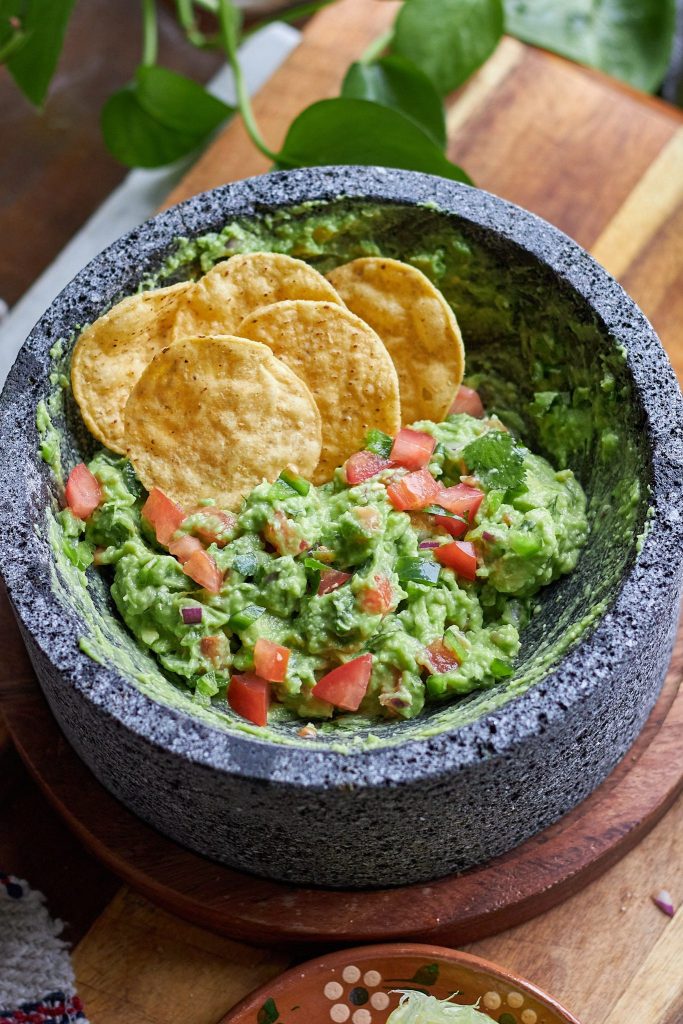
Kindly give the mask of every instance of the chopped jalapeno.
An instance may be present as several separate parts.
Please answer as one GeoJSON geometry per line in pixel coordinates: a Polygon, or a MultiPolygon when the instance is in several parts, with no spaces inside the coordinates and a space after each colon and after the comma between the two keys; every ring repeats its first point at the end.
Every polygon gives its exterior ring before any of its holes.
{"type": "Polygon", "coordinates": [[[392,450],[393,440],[390,436],[378,429],[372,428],[367,433],[365,439],[365,449],[388,459],[392,450]]]}
{"type": "Polygon", "coordinates": [[[228,622],[229,628],[234,631],[242,631],[246,629],[265,612],[265,608],[257,605],[249,605],[239,611],[233,614],[228,622]]]}
{"type": "Polygon", "coordinates": [[[307,496],[310,490],[310,483],[301,476],[288,467],[283,470],[279,475],[278,480],[283,482],[301,496],[307,496]]]}
{"type": "Polygon", "coordinates": [[[236,556],[233,562],[232,568],[245,577],[253,576],[257,570],[258,564],[258,560],[255,554],[251,553],[248,553],[236,556]]]}

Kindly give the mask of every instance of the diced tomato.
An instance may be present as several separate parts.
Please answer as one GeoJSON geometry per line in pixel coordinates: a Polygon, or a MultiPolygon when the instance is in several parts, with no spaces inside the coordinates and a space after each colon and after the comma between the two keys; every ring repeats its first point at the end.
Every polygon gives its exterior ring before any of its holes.
{"type": "Polygon", "coordinates": [[[472,581],[476,579],[477,560],[474,546],[471,542],[461,541],[454,541],[434,549],[434,557],[443,565],[453,569],[456,573],[464,578],[472,581]]]}
{"type": "Polygon", "coordinates": [[[480,489],[460,483],[454,486],[440,490],[436,503],[451,512],[463,518],[465,523],[445,516],[434,515],[434,520],[437,524],[445,529],[454,537],[459,537],[465,534],[473,525],[475,516],[484,498],[484,494],[480,489]]]}
{"type": "Polygon", "coordinates": [[[306,550],[309,546],[306,540],[301,538],[294,523],[280,510],[276,510],[272,522],[266,524],[263,530],[264,537],[275,549],[281,555],[289,554],[294,555],[306,550]]]}
{"type": "Polygon", "coordinates": [[[345,470],[346,482],[351,486],[358,484],[378,474],[384,470],[392,467],[393,462],[373,452],[364,450],[356,453],[348,458],[345,464],[345,470]]]}
{"type": "Polygon", "coordinates": [[[332,592],[336,590],[347,582],[351,578],[351,574],[341,571],[333,569],[329,569],[322,573],[317,592],[319,596],[332,592]]]}
{"type": "Polygon", "coordinates": [[[168,545],[169,553],[177,558],[182,564],[186,563],[195,551],[204,551],[201,541],[195,537],[186,533],[176,540],[171,540],[168,545]]]}
{"type": "Polygon", "coordinates": [[[263,637],[258,637],[254,649],[254,666],[256,674],[260,677],[271,682],[283,682],[285,679],[290,655],[290,651],[287,647],[279,645],[263,637]]]}
{"type": "Polygon", "coordinates": [[[223,575],[213,559],[201,548],[194,551],[183,565],[183,571],[198,584],[210,592],[216,594],[220,592],[223,581],[223,575]]]}
{"type": "Polygon", "coordinates": [[[381,525],[381,518],[376,508],[369,506],[359,506],[354,509],[354,514],[356,518],[365,529],[371,532],[377,531],[381,525]]]}
{"type": "Polygon", "coordinates": [[[393,588],[389,578],[377,574],[374,578],[374,585],[363,591],[359,596],[359,601],[362,609],[367,613],[384,615],[392,611],[395,605],[395,597],[393,588]]]}
{"type": "Polygon", "coordinates": [[[484,497],[484,493],[481,489],[462,483],[440,490],[437,503],[449,511],[467,518],[468,514],[472,521],[484,497]]]}
{"type": "Polygon", "coordinates": [[[271,692],[270,683],[256,675],[249,673],[239,675],[233,675],[230,681],[227,695],[229,705],[237,714],[256,725],[261,726],[267,726],[271,692]]]}
{"type": "Polygon", "coordinates": [[[203,636],[200,641],[200,653],[214,662],[220,661],[227,652],[228,648],[228,642],[225,634],[203,636]]]}
{"type": "Polygon", "coordinates": [[[181,507],[169,498],[159,489],[159,488],[153,487],[142,509],[142,515],[150,524],[154,528],[157,540],[160,544],[167,546],[173,535],[179,527],[185,517],[185,513],[181,507]]]}
{"type": "Polygon", "coordinates": [[[387,495],[394,508],[403,511],[422,509],[438,500],[441,487],[427,469],[422,469],[418,471],[409,473],[402,478],[391,483],[387,488],[387,495]]]}
{"type": "Polygon", "coordinates": [[[83,520],[87,519],[101,503],[103,496],[99,482],[83,462],[71,469],[65,488],[66,503],[75,517],[83,520]]]}
{"type": "Polygon", "coordinates": [[[452,537],[457,538],[464,535],[470,527],[467,522],[461,520],[435,514],[433,517],[434,524],[446,530],[452,537]]]}
{"type": "Polygon", "coordinates": [[[199,506],[189,511],[187,515],[201,517],[192,527],[192,533],[207,546],[215,542],[219,547],[223,547],[229,542],[224,533],[231,531],[235,526],[237,517],[230,513],[208,506],[199,506]]]}
{"type": "Polygon", "coordinates": [[[367,691],[372,669],[372,654],[365,654],[332,670],[320,679],[313,688],[312,692],[314,696],[331,704],[343,710],[356,711],[359,707],[367,691]]]}
{"type": "Polygon", "coordinates": [[[415,470],[421,469],[427,465],[436,445],[436,439],[429,434],[404,428],[398,432],[391,449],[390,458],[393,462],[408,469],[415,470]]]}
{"type": "Polygon", "coordinates": [[[438,674],[442,674],[456,668],[460,663],[455,653],[450,650],[440,638],[431,643],[426,649],[427,659],[433,673],[438,674]]]}
{"type": "Polygon", "coordinates": [[[476,418],[482,418],[485,411],[480,397],[477,391],[461,384],[448,414],[458,414],[465,413],[476,418]]]}

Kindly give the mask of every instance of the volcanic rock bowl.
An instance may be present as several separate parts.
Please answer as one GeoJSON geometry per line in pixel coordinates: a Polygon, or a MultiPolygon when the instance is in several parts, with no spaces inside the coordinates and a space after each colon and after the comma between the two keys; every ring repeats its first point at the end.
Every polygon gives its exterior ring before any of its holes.
{"type": "Polygon", "coordinates": [[[550,225],[492,195],[426,175],[362,167],[306,169],[239,182],[193,198],[144,224],[94,259],[57,298],[30,335],[7,381],[0,407],[0,564],[20,627],[46,697],[65,735],[99,780],[136,814],[185,846],[231,866],[277,879],[333,887],[387,886],[433,879],[500,854],[551,823],[589,794],[628,750],[659,694],[674,638],[683,567],[683,416],[680,392],[662,347],[644,316],[616,283],[582,249],[550,225]],[[66,470],[88,454],[90,440],[59,380],[75,331],[165,267],[167,281],[189,276],[216,248],[216,235],[227,225],[225,253],[263,225],[279,247],[325,268],[371,250],[431,267],[458,314],[468,350],[468,368],[484,394],[541,451],[576,470],[588,494],[592,532],[575,571],[543,592],[540,610],[526,630],[516,675],[496,688],[427,712],[420,720],[313,740],[298,739],[295,723],[280,722],[266,735],[220,708],[201,708],[137,645],[118,619],[105,582],[92,568],[85,579],[58,550],[54,514],[62,490],[38,449],[53,457],[58,446],[66,470]],[[60,442],[41,416],[42,434],[36,429],[36,407],[43,399],[60,433],[60,442]],[[178,250],[177,238],[195,239],[213,236],[178,250]]]}

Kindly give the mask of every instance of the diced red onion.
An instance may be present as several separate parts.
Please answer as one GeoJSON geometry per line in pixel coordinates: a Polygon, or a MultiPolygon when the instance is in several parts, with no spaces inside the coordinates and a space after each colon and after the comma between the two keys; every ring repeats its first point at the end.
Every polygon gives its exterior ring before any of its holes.
{"type": "Polygon", "coordinates": [[[488,531],[482,531],[482,537],[485,541],[490,542],[494,542],[496,539],[495,535],[488,531]]]}
{"type": "Polygon", "coordinates": [[[439,547],[441,542],[437,540],[430,541],[426,540],[419,543],[419,549],[433,549],[439,547]]]}
{"type": "Polygon", "coordinates": [[[673,917],[675,913],[675,908],[673,904],[671,896],[667,890],[661,890],[656,896],[652,896],[652,900],[659,909],[669,917],[673,917]]]}
{"type": "Polygon", "coordinates": [[[202,622],[203,610],[201,605],[185,607],[181,608],[181,614],[184,624],[198,624],[202,622]]]}

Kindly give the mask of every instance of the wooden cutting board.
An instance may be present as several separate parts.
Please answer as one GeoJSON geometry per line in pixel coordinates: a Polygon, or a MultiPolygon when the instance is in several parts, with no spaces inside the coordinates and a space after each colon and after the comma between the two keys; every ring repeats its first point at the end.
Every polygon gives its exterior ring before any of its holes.
{"type": "MultiPolygon", "coordinates": [[[[683,130],[683,119],[678,112],[589,71],[507,38],[482,70],[448,105],[449,156],[464,166],[478,185],[525,206],[561,227],[587,248],[624,284],[655,324],[679,375],[683,378],[683,130]]],[[[649,893],[665,886],[683,903],[683,801],[679,799],[666,817],[635,850],[588,888],[535,920],[466,948],[518,971],[560,998],[587,1024],[680,1024],[683,1017],[683,910],[671,922],[652,905],[649,893]]],[[[175,919],[125,888],[121,889],[74,952],[78,986],[93,1024],[214,1023],[243,995],[284,967],[287,958],[212,935],[175,919]]],[[[345,69],[391,22],[397,5],[391,0],[341,0],[310,21],[300,46],[256,98],[255,113],[269,143],[276,148],[293,116],[311,101],[336,94],[345,69]]],[[[269,170],[266,162],[251,146],[239,120],[226,129],[169,198],[169,204],[217,184],[269,170]]]]}

